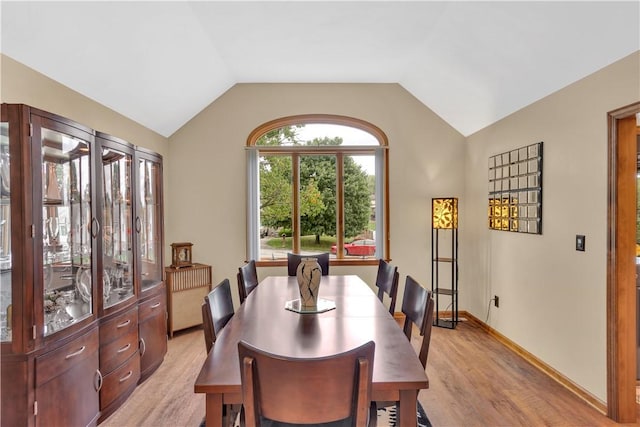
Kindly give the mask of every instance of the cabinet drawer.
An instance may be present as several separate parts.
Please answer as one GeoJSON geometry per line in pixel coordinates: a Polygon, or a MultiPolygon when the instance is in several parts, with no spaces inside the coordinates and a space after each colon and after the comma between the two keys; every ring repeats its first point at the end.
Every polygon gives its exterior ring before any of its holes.
{"type": "Polygon", "coordinates": [[[107,344],[100,347],[100,368],[103,375],[107,375],[117,367],[123,363],[132,355],[138,352],[139,348],[138,331],[136,323],[136,329],[131,331],[125,335],[107,344]]]}
{"type": "Polygon", "coordinates": [[[97,354],[99,342],[98,328],[94,328],[92,331],[74,340],[60,348],[36,358],[35,366],[36,368],[36,385],[39,386],[79,364],[85,359],[93,355],[97,354]]]}
{"type": "Polygon", "coordinates": [[[129,389],[136,387],[140,376],[140,359],[136,353],[125,363],[103,378],[103,385],[100,394],[100,407],[104,408],[129,389]]]}
{"type": "Polygon", "coordinates": [[[161,313],[164,315],[166,313],[166,309],[165,298],[164,294],[160,294],[144,302],[139,305],[139,322],[142,322],[153,316],[157,315],[161,313]]]}
{"type": "Polygon", "coordinates": [[[121,314],[106,322],[100,326],[100,341],[101,345],[113,341],[134,330],[137,330],[138,326],[138,311],[135,306],[126,312],[121,314]]]}

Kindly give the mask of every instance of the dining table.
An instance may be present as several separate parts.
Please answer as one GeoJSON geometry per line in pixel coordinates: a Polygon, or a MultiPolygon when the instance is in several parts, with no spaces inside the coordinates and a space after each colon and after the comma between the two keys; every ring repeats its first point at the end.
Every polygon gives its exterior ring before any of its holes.
{"type": "Polygon", "coordinates": [[[228,323],[217,336],[215,343],[206,358],[194,385],[194,392],[206,394],[206,427],[223,427],[223,404],[242,404],[242,387],[237,343],[242,340],[268,352],[298,358],[311,358],[328,356],[344,352],[372,340],[375,344],[371,396],[373,401],[396,402],[398,427],[417,427],[416,413],[418,392],[429,387],[429,380],[415,350],[394,318],[366,282],[356,275],[322,275],[319,291],[318,312],[306,312],[297,308],[296,301],[300,296],[296,276],[270,276],[263,279],[238,308],[228,323]]]}

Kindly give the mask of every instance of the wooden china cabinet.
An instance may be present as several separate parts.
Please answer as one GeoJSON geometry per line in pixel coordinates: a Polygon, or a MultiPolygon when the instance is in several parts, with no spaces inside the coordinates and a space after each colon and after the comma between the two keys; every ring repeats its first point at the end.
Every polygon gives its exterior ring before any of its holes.
{"type": "Polygon", "coordinates": [[[139,382],[159,366],[166,352],[166,307],[162,274],[162,158],[112,136],[101,133],[59,116],[21,104],[2,104],[0,142],[0,316],[1,421],[3,426],[96,425],[123,403],[139,382]]]}
{"type": "Polygon", "coordinates": [[[155,371],[161,363],[167,350],[167,311],[165,291],[165,284],[163,280],[164,269],[162,261],[163,257],[163,236],[162,159],[159,155],[143,149],[137,149],[135,155],[135,170],[137,178],[137,187],[140,195],[137,199],[137,214],[135,224],[137,239],[136,263],[139,267],[139,303],[138,316],[141,351],[140,370],[142,382],[155,371]],[[160,335],[157,331],[164,331],[160,335]]]}

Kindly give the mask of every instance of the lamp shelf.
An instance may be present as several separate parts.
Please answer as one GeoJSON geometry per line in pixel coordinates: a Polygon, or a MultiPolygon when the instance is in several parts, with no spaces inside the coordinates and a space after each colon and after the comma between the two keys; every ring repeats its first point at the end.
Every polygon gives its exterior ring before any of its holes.
{"type": "Polygon", "coordinates": [[[439,257],[435,259],[434,260],[434,261],[441,262],[454,262],[455,260],[454,258],[446,257],[439,257]]]}
{"type": "Polygon", "coordinates": [[[455,295],[457,294],[457,290],[444,288],[435,288],[433,292],[436,294],[443,295],[455,295]]]}
{"type": "Polygon", "coordinates": [[[457,321],[443,319],[439,318],[434,320],[434,326],[436,326],[445,328],[454,329],[457,324],[457,321]]]}

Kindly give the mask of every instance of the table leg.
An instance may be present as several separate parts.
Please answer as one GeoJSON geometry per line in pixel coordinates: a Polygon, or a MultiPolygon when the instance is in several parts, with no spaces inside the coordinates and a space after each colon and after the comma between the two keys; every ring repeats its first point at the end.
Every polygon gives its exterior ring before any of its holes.
{"type": "Polygon", "coordinates": [[[223,403],[222,394],[212,394],[206,393],[206,427],[222,427],[223,421],[223,403]]]}
{"type": "Polygon", "coordinates": [[[417,427],[417,400],[418,390],[400,390],[400,400],[397,404],[397,411],[398,425],[401,427],[417,427]]]}

